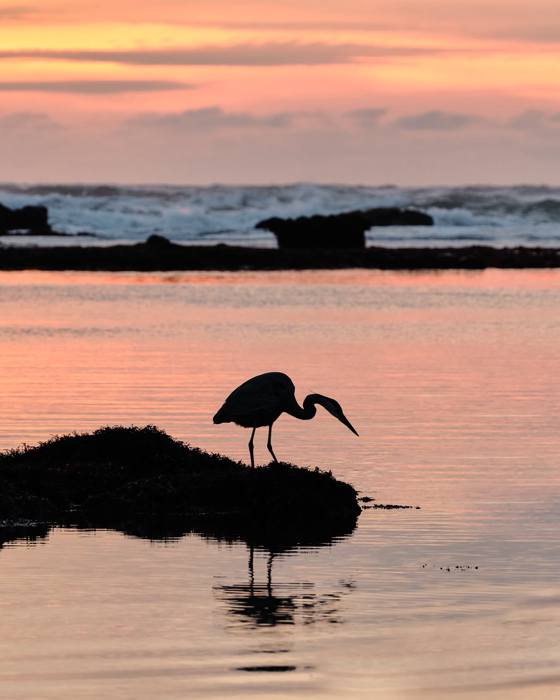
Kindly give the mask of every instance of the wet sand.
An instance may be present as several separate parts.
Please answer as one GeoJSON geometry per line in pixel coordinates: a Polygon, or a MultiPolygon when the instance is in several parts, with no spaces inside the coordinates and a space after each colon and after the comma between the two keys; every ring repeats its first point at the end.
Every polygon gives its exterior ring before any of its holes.
{"type": "Polygon", "coordinates": [[[499,248],[480,246],[437,248],[397,248],[371,247],[363,249],[296,249],[264,249],[223,245],[209,246],[187,246],[175,244],[159,238],[155,243],[146,242],[134,245],[118,245],[103,247],[74,246],[42,247],[0,247],[0,270],[22,270],[27,269],[48,270],[130,271],[209,270],[237,271],[246,270],[350,269],[354,268],[390,270],[519,268],[560,268],[560,248],[523,247],[499,248]]]}

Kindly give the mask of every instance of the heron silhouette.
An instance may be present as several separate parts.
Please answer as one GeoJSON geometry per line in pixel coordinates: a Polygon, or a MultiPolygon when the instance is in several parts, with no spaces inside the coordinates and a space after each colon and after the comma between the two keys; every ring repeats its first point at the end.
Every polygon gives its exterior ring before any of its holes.
{"type": "Polygon", "coordinates": [[[232,422],[243,427],[253,429],[248,444],[252,468],[254,465],[254,437],[257,428],[268,426],[268,436],[267,447],[274,460],[278,462],[272,447],[272,426],[283,412],[302,420],[310,420],[317,414],[316,404],[320,405],[345,425],[356,435],[359,435],[344,414],[340,404],[332,398],[316,393],[307,395],[303,402],[303,408],[299,405],[295,397],[295,387],[292,381],[286,374],[278,372],[269,372],[254,377],[243,383],[230,394],[213,418],[215,424],[232,422]]]}

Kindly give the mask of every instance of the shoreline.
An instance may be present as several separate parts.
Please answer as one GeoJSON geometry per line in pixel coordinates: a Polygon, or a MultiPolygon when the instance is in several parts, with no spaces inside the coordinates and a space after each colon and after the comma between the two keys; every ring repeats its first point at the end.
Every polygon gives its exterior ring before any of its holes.
{"type": "Polygon", "coordinates": [[[437,248],[390,248],[375,246],[362,249],[274,249],[242,247],[220,244],[212,246],[188,246],[172,243],[163,238],[164,242],[96,247],[88,246],[16,247],[0,247],[0,270],[107,271],[258,271],[356,268],[386,270],[473,269],[498,268],[560,268],[560,248],[525,247],[496,248],[489,246],[476,246],[437,248]]]}

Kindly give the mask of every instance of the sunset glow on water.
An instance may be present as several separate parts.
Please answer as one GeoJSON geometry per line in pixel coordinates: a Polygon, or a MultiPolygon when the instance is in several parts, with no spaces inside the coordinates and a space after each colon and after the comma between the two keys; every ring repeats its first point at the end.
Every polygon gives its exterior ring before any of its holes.
{"type": "MultiPolygon", "coordinates": [[[[106,424],[156,424],[181,440],[246,461],[249,432],[231,424],[214,426],[210,419],[232,387],[260,371],[281,370],[293,377],[299,401],[314,390],[337,398],[360,434],[358,439],[323,411],[310,423],[283,416],[274,427],[274,448],[280,459],[326,468],[378,502],[420,506],[420,510],[365,510],[353,535],[324,548],[295,550],[270,561],[267,552],[257,552],[252,588],[246,545],[219,543],[192,535],[175,542],[155,543],[112,532],[52,531],[46,541],[11,543],[2,550],[0,698],[170,697],[449,697],[456,692],[478,698],[545,698],[557,692],[558,666],[558,478],[560,277],[555,270],[488,272],[396,273],[367,272],[114,274],[25,272],[0,274],[1,448],[9,448],[73,430],[90,430],[106,424]]],[[[265,431],[256,431],[256,463],[267,460],[265,431]]]]}

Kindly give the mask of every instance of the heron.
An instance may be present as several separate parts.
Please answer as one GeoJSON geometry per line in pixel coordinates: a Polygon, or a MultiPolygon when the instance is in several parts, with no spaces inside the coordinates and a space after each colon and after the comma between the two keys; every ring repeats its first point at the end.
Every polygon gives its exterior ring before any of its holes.
{"type": "Polygon", "coordinates": [[[359,435],[344,414],[341,406],[335,399],[316,393],[308,394],[303,402],[303,407],[299,405],[295,397],[295,387],[292,381],[286,374],[279,372],[268,372],[254,377],[244,382],[230,394],[213,418],[215,424],[231,422],[246,428],[253,428],[248,445],[251,463],[254,468],[254,438],[257,427],[268,427],[268,436],[267,447],[274,461],[278,462],[272,447],[272,426],[283,412],[302,420],[313,419],[317,412],[316,405],[322,406],[356,435],[359,435]]]}

